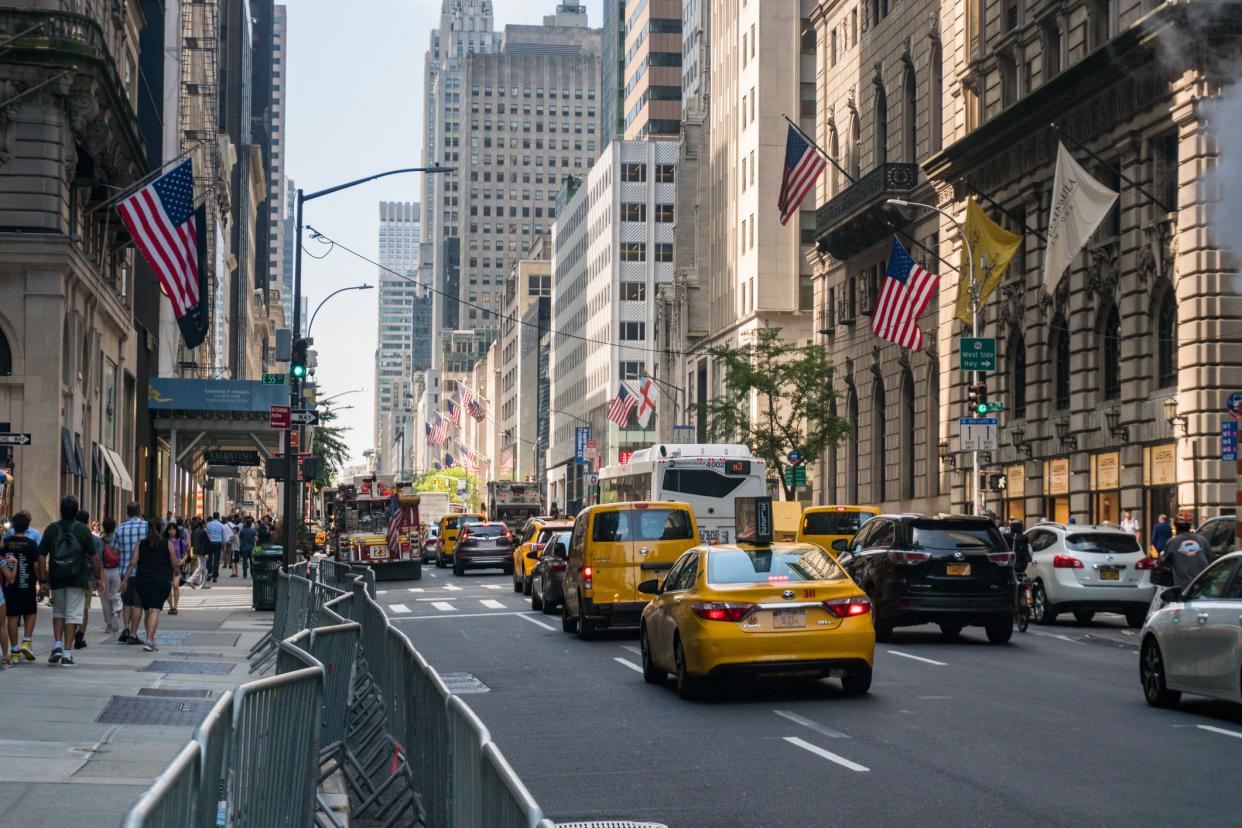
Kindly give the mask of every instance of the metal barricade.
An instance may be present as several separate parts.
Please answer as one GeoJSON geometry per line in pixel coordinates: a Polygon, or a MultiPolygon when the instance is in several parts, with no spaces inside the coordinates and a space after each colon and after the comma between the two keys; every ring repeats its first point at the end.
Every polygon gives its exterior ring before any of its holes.
{"type": "Polygon", "coordinates": [[[186,825],[203,825],[196,812],[199,800],[198,792],[201,781],[201,749],[197,742],[191,741],[181,749],[169,765],[156,779],[126,816],[121,828],[179,828],[186,825]]]}
{"type": "Polygon", "coordinates": [[[272,628],[253,645],[247,657],[253,662],[264,659],[267,654],[275,649],[275,644],[280,638],[276,633],[278,629],[278,625],[282,623],[287,611],[288,587],[287,576],[281,568],[276,574],[276,599],[272,628]]]}
{"type": "Polygon", "coordinates": [[[201,774],[202,779],[198,794],[197,819],[194,825],[209,828],[216,826],[221,801],[228,801],[228,787],[226,760],[230,744],[235,694],[227,690],[217,701],[193,735],[192,741],[199,745],[202,753],[201,774]]]}
{"type": "Polygon", "coordinates": [[[486,740],[482,747],[482,757],[479,796],[482,805],[481,820],[475,824],[498,828],[536,828],[545,822],[540,809],[527,789],[514,772],[495,743],[486,740]]]}
{"type": "Polygon", "coordinates": [[[482,778],[483,748],[490,738],[490,733],[470,708],[458,696],[451,696],[443,706],[447,720],[449,764],[448,787],[445,799],[451,803],[451,812],[447,824],[453,826],[483,825],[482,778]]]}

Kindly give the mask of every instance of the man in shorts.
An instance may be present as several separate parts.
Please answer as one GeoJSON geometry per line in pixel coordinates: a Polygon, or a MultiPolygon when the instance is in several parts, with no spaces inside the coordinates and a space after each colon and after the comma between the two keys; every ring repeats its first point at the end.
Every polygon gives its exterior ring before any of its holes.
{"type": "Polygon", "coordinates": [[[44,578],[38,551],[38,543],[30,535],[31,515],[25,511],[20,511],[13,516],[11,521],[13,533],[4,539],[0,549],[0,557],[12,557],[16,562],[16,576],[12,582],[4,585],[6,619],[14,664],[23,656],[27,662],[36,660],[32,642],[36,623],[39,584],[44,578]],[[24,625],[24,636],[19,640],[19,624],[24,625]]]}
{"type": "Polygon", "coordinates": [[[58,640],[49,659],[49,663],[65,666],[75,666],[72,652],[78,627],[82,623],[88,589],[102,589],[102,568],[89,527],[76,520],[80,507],[76,497],[65,495],[60,504],[61,520],[52,524],[44,531],[39,550],[47,574],[53,602],[53,630],[58,640]]]}

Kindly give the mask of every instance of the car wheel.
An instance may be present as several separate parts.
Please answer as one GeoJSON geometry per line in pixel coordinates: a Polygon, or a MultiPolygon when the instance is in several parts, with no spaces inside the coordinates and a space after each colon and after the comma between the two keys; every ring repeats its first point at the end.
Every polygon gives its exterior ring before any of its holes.
{"type": "Polygon", "coordinates": [[[995,622],[988,624],[985,628],[988,640],[992,643],[997,644],[1004,644],[1011,640],[1014,630],[1014,621],[1011,615],[1004,620],[995,622]]]}
{"type": "Polygon", "coordinates": [[[587,618],[584,612],[584,606],[580,596],[579,598],[578,612],[576,625],[578,637],[582,640],[594,640],[597,636],[597,628],[595,622],[591,619],[587,618]]]}
{"type": "Polygon", "coordinates": [[[452,571],[455,576],[464,576],[465,571],[459,560],[455,559],[452,566],[452,571]]]}
{"type": "Polygon", "coordinates": [[[437,552],[435,559],[435,568],[445,568],[446,564],[445,560],[441,554],[437,552]]]}
{"type": "Polygon", "coordinates": [[[515,571],[513,578],[513,591],[516,593],[521,593],[523,589],[521,579],[515,571]]]}
{"type": "Polygon", "coordinates": [[[562,630],[567,633],[574,633],[577,628],[577,621],[576,617],[570,615],[567,603],[562,603],[562,614],[561,618],[562,624],[562,630]]]}
{"type": "Polygon", "coordinates": [[[1140,656],[1140,677],[1145,698],[1149,705],[1159,708],[1167,708],[1175,706],[1182,696],[1179,691],[1170,690],[1167,686],[1162,656],[1158,644],[1154,638],[1150,637],[1143,644],[1140,656]]]}
{"type": "Polygon", "coordinates": [[[1134,629],[1141,629],[1145,623],[1148,613],[1147,609],[1126,610],[1125,615],[1128,626],[1134,629]]]}
{"type": "Polygon", "coordinates": [[[643,678],[648,684],[662,684],[667,678],[666,672],[653,664],[645,625],[640,632],[640,649],[643,678]]]}
{"type": "Polygon", "coordinates": [[[530,591],[531,601],[531,607],[532,611],[539,611],[543,610],[544,606],[542,591],[538,589],[533,589],[530,591]]]}
{"type": "Polygon", "coordinates": [[[676,687],[679,697],[684,700],[693,700],[701,697],[702,687],[700,681],[689,675],[681,642],[679,636],[674,639],[674,656],[676,672],[676,687]]]}
{"type": "Polygon", "coordinates": [[[1031,618],[1038,625],[1049,625],[1055,622],[1057,614],[1048,599],[1046,592],[1042,583],[1038,582],[1032,587],[1032,597],[1031,618]]]}
{"type": "Polygon", "coordinates": [[[415,563],[412,576],[412,580],[421,580],[422,570],[422,565],[421,561],[415,563]]]}
{"type": "Polygon", "coordinates": [[[532,580],[530,576],[525,577],[521,578],[522,588],[523,594],[527,596],[532,596],[532,580]]]}
{"type": "Polygon", "coordinates": [[[1084,625],[1091,623],[1095,615],[1095,613],[1091,611],[1078,611],[1073,613],[1077,623],[1084,625]]]}
{"type": "Polygon", "coordinates": [[[862,666],[843,676],[841,680],[843,689],[846,695],[860,695],[869,692],[872,680],[872,668],[868,666],[862,666]]]}
{"type": "Polygon", "coordinates": [[[941,624],[939,625],[942,637],[949,640],[955,640],[960,636],[962,629],[962,625],[952,624],[941,624]]]}

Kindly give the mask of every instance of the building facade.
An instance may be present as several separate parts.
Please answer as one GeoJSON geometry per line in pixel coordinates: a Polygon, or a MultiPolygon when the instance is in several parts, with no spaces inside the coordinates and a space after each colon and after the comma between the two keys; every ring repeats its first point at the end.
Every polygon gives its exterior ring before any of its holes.
{"type": "Polygon", "coordinates": [[[374,444],[379,452],[378,468],[381,474],[393,474],[403,468],[397,455],[399,446],[408,449],[412,441],[406,433],[409,429],[410,388],[413,372],[430,367],[430,330],[415,327],[415,307],[427,304],[430,296],[416,285],[420,239],[420,205],[410,202],[380,202],[378,240],[379,264],[377,297],[378,323],[374,387],[374,444]]]}
{"type": "Polygon", "coordinates": [[[682,0],[648,0],[644,2],[627,4],[624,32],[623,109],[624,115],[623,132],[625,139],[677,139],[681,119],[683,44],[682,0]]]}
{"type": "Polygon", "coordinates": [[[286,188],[289,183],[285,173],[285,163],[287,154],[285,113],[288,81],[287,52],[287,5],[275,4],[273,9],[271,77],[270,158],[267,175],[268,187],[267,214],[269,243],[268,248],[268,286],[279,291],[284,309],[283,318],[292,320],[291,294],[292,284],[288,286],[289,297],[285,297],[286,288],[284,282],[286,247],[292,248],[293,239],[286,240],[285,210],[289,194],[286,188]]]}

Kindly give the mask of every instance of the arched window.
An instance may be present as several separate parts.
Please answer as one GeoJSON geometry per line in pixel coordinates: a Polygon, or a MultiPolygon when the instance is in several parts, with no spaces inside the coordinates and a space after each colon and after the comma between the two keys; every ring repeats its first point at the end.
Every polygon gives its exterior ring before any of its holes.
{"type": "MultiPolygon", "coordinates": [[[[835,124],[829,126],[828,140],[830,156],[834,161],[839,162],[840,157],[839,139],[835,124]]],[[[841,189],[841,185],[840,174],[835,165],[830,165],[830,177],[829,181],[830,191],[829,195],[836,195],[841,189]]]]}
{"type": "Polygon", "coordinates": [[[1116,399],[1120,397],[1120,324],[1119,313],[1115,303],[1111,303],[1102,316],[1102,324],[1099,330],[1100,335],[1099,352],[1101,356],[1101,373],[1100,378],[1104,399],[1116,399]]]}
{"type": "Polygon", "coordinates": [[[849,152],[850,156],[848,165],[851,177],[856,182],[860,176],[860,160],[861,150],[860,127],[858,116],[856,112],[851,119],[849,152]]]}
{"type": "Polygon", "coordinates": [[[848,443],[848,463],[846,473],[846,486],[848,502],[854,504],[859,503],[858,471],[859,459],[859,415],[857,394],[851,386],[847,401],[847,420],[850,426],[850,434],[847,439],[848,443]]]}
{"type": "Polygon", "coordinates": [[[902,441],[900,454],[901,462],[901,498],[908,500],[915,498],[915,467],[916,449],[915,436],[916,410],[913,374],[907,367],[903,373],[901,383],[901,429],[902,441]]]}
{"type": "Polygon", "coordinates": [[[13,372],[12,354],[10,345],[4,333],[0,330],[0,376],[11,376],[13,372]]]}
{"type": "Polygon", "coordinates": [[[1175,293],[1171,285],[1166,284],[1160,292],[1155,307],[1155,348],[1156,388],[1174,387],[1177,383],[1177,302],[1175,293]]]}
{"type": "MultiPolygon", "coordinates": [[[[831,503],[839,502],[837,496],[839,483],[838,478],[838,453],[835,446],[827,452],[823,494],[824,502],[831,503]]],[[[836,419],[838,415],[837,398],[834,396],[830,403],[829,412],[830,418],[836,419]]],[[[851,439],[848,434],[846,440],[851,439]]]]}
{"type": "Polygon", "coordinates": [[[905,74],[903,109],[902,113],[904,130],[903,139],[905,158],[907,163],[917,163],[917,120],[916,79],[914,70],[912,66],[907,66],[905,74]]]}
{"type": "Polygon", "coordinates": [[[874,162],[875,166],[879,166],[887,162],[888,131],[888,115],[886,94],[882,86],[877,84],[874,108],[874,125],[875,131],[874,162]]]}
{"type": "Polygon", "coordinates": [[[885,449],[887,416],[883,383],[881,379],[877,377],[873,384],[873,395],[871,417],[871,459],[872,501],[878,504],[886,500],[885,460],[886,454],[885,449]]]}
{"type": "Polygon", "coordinates": [[[1012,417],[1020,419],[1026,417],[1026,401],[1027,379],[1026,372],[1027,360],[1025,340],[1020,329],[1015,325],[1010,331],[1007,344],[1008,352],[1008,387],[1009,405],[1012,417]]]}
{"type": "Polygon", "coordinates": [[[1054,318],[1052,328],[1055,398],[1055,408],[1060,409],[1067,409],[1070,404],[1070,383],[1071,357],[1070,334],[1066,319],[1062,315],[1054,318]]]}
{"type": "Polygon", "coordinates": [[[930,82],[928,100],[930,150],[934,152],[940,149],[942,145],[942,125],[943,111],[942,94],[943,80],[942,51],[939,41],[933,41],[932,47],[930,51],[930,82]]]}

